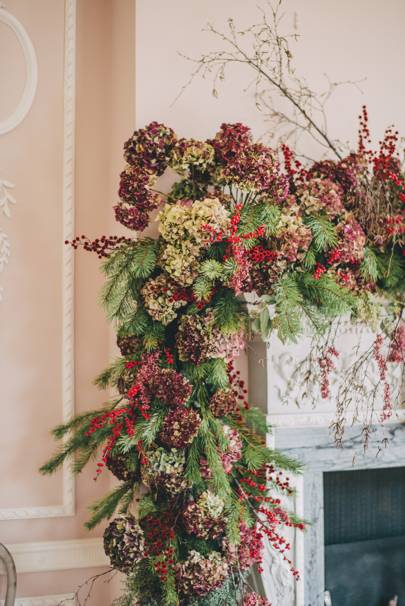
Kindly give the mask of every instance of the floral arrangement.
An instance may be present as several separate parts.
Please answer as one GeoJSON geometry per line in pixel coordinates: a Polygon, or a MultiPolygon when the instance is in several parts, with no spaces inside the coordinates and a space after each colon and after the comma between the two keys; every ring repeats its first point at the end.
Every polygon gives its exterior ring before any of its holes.
{"type": "MultiPolygon", "coordinates": [[[[383,325],[372,350],[385,388],[384,420],[390,417],[392,408],[386,366],[405,362],[405,326],[401,318],[403,309],[405,224],[404,219],[405,183],[397,153],[397,134],[389,129],[377,152],[370,152],[366,109],[362,115],[358,150],[339,161],[323,161],[304,167],[286,145],[279,151],[253,141],[249,128],[241,124],[223,124],[213,139],[202,141],[179,139],[171,129],[155,122],[135,132],[124,146],[125,161],[115,213],[117,220],[131,230],[142,231],[153,221],[158,222],[158,238],[105,237],[92,241],[82,237],[72,242],[103,257],[106,279],[102,297],[109,317],[116,322],[119,357],[95,381],[101,388],[115,388],[118,394],[100,410],[89,412],[54,430],[55,437],[64,441],[61,449],[41,470],[51,474],[69,456],[77,473],[99,453],[96,477],[107,468],[120,482],[112,492],[93,505],[89,528],[117,513],[104,532],[104,547],[113,568],[126,574],[127,589],[119,604],[265,606],[269,602],[248,589],[247,574],[254,565],[261,571],[265,539],[289,564],[295,576],[283,531],[286,527],[303,528],[303,523],[282,508],[280,495],[293,493],[285,472],[299,472],[299,464],[265,446],[266,424],[262,414],[248,403],[246,386],[233,366],[252,330],[260,330],[264,336],[274,329],[282,340],[298,338],[305,320],[320,334],[335,319],[349,314],[355,321],[376,322],[376,296],[386,299],[383,325]],[[157,179],[169,168],[179,176],[167,195],[158,192],[157,179]]],[[[327,398],[329,375],[338,354],[330,344],[319,360],[322,395],[327,398]]]]}

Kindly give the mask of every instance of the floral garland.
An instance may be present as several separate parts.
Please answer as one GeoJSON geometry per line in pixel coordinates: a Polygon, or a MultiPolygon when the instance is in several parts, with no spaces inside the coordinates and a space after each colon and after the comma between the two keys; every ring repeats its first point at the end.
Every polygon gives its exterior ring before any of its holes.
{"type": "MultiPolygon", "coordinates": [[[[242,124],[223,124],[214,138],[207,141],[179,139],[171,129],[157,122],[135,132],[123,147],[126,163],[119,189],[120,202],[114,207],[116,220],[132,230],[144,231],[157,209],[158,238],[77,238],[71,243],[99,254],[107,280],[102,296],[108,314],[116,323],[121,356],[96,379],[100,388],[115,387],[119,395],[100,410],[89,412],[54,430],[55,438],[65,438],[62,450],[41,469],[51,474],[66,458],[75,455],[74,468],[77,473],[101,450],[96,477],[107,467],[121,484],[93,506],[89,529],[118,512],[104,532],[104,547],[113,567],[127,574],[127,592],[117,604],[226,606],[265,606],[268,601],[250,590],[246,577],[253,565],[262,570],[264,539],[292,566],[283,532],[286,527],[304,528],[302,522],[283,509],[279,493],[289,495],[293,491],[283,472],[299,472],[299,465],[265,445],[266,423],[263,414],[248,403],[246,387],[233,365],[252,329],[260,329],[264,336],[274,329],[283,340],[299,337],[304,315],[318,334],[343,315],[375,323],[375,296],[382,294],[390,302],[371,354],[378,363],[386,399],[382,417],[390,418],[392,407],[387,379],[387,364],[403,364],[405,353],[405,328],[402,318],[404,278],[405,184],[397,154],[397,133],[388,130],[378,152],[370,152],[366,110],[363,111],[358,150],[338,162],[322,161],[305,168],[286,145],[278,152],[252,140],[250,130],[242,124]],[[157,190],[157,180],[170,167],[179,177],[166,196],[157,190]],[[257,295],[247,306],[245,294],[257,295]],[[388,338],[388,352],[383,352],[383,339],[388,338]]],[[[329,376],[338,353],[330,343],[319,358],[322,396],[329,395],[329,376]]]]}

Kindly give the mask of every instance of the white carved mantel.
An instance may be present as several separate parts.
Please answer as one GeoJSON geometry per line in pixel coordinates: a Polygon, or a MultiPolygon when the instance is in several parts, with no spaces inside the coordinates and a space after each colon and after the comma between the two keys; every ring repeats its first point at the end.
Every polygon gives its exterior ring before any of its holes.
{"type": "MultiPolygon", "coordinates": [[[[304,474],[294,479],[297,494],[285,504],[291,510],[312,524],[306,532],[292,531],[286,534],[292,546],[292,555],[295,566],[300,572],[301,580],[295,582],[285,562],[269,548],[266,552],[262,578],[268,598],[273,606],[324,606],[325,601],[323,584],[324,566],[323,521],[323,472],[330,471],[400,466],[405,459],[405,427],[401,424],[405,419],[405,410],[401,409],[394,411],[392,422],[372,434],[368,451],[364,454],[360,425],[352,425],[350,410],[347,415],[347,428],[342,449],[337,449],[329,429],[335,415],[333,397],[336,387],[331,376],[332,395],[329,402],[319,401],[314,408],[313,403],[300,401],[300,387],[291,383],[291,374],[297,362],[305,357],[309,351],[310,337],[302,337],[297,344],[284,344],[273,334],[266,345],[258,339],[254,341],[249,353],[249,396],[252,404],[260,406],[267,414],[269,423],[273,428],[267,443],[304,463],[304,474]],[[376,458],[376,453],[385,437],[389,439],[389,446],[376,458]],[[285,402],[286,391],[289,395],[285,402]]],[[[344,368],[350,363],[353,346],[361,340],[366,344],[373,341],[373,334],[365,328],[346,328],[340,340],[341,363],[344,368]]]]}

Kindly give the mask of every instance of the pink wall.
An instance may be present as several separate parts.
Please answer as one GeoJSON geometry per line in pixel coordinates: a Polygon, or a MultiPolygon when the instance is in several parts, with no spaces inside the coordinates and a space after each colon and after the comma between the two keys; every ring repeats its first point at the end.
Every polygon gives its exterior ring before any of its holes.
{"type": "MultiPolygon", "coordinates": [[[[38,87],[31,110],[23,122],[10,133],[0,136],[0,177],[15,183],[13,194],[17,201],[10,219],[0,218],[0,226],[10,237],[12,252],[10,262],[0,277],[5,292],[0,311],[2,321],[0,345],[0,392],[2,405],[0,475],[0,509],[58,505],[62,503],[62,474],[51,477],[39,476],[37,469],[54,449],[48,430],[62,419],[61,351],[62,347],[62,221],[65,0],[9,0],[6,7],[26,28],[36,51],[38,62],[38,87]]],[[[75,232],[93,237],[113,231],[111,205],[115,202],[122,143],[134,125],[134,4],[132,0],[77,0],[75,172],[75,232]]],[[[111,330],[98,303],[98,293],[102,283],[97,259],[80,252],[75,256],[74,311],[75,410],[79,412],[97,406],[106,397],[92,385],[92,380],[109,362],[112,346],[111,330]]],[[[0,521],[0,540],[7,544],[86,538],[100,535],[102,528],[90,533],[83,528],[89,503],[109,489],[109,479],[101,478],[95,485],[91,478],[95,471],[90,469],[76,480],[76,513],[71,517],[0,521]]],[[[0,50],[3,58],[0,69],[1,82],[8,82],[0,101],[0,120],[10,112],[22,89],[25,70],[21,51],[10,30],[0,23],[0,50]]],[[[72,590],[92,571],[31,573],[19,576],[19,596],[30,596],[65,593],[72,590]]],[[[93,603],[110,604],[110,597],[104,588],[93,603]]]]}
{"type": "MultiPolygon", "coordinates": [[[[13,182],[16,201],[10,220],[0,214],[0,226],[10,237],[13,257],[0,278],[5,300],[0,304],[0,398],[2,413],[0,428],[0,509],[62,504],[62,477],[42,478],[36,469],[52,451],[48,430],[61,420],[62,274],[62,232],[63,74],[65,23],[65,0],[7,0],[7,8],[26,28],[37,52],[39,75],[37,93],[27,118],[15,129],[0,138],[0,178],[13,182]]],[[[75,147],[76,152],[75,191],[76,232],[91,236],[118,231],[111,214],[121,163],[121,145],[133,128],[135,101],[135,8],[136,12],[136,110],[138,126],[155,119],[167,122],[183,136],[210,136],[222,121],[246,121],[260,135],[265,127],[248,94],[241,91],[247,80],[240,71],[233,72],[218,100],[211,98],[209,83],[194,83],[174,106],[172,102],[189,75],[191,66],[178,55],[178,50],[193,55],[218,46],[201,30],[208,20],[222,26],[232,14],[244,27],[256,19],[256,3],[243,0],[203,0],[199,2],[148,0],[132,0],[77,0],[77,81],[75,147]]],[[[400,0],[378,3],[365,0],[350,1],[284,0],[288,26],[293,28],[295,20],[303,38],[295,50],[299,70],[318,87],[324,71],[337,80],[361,80],[362,95],[355,87],[343,88],[330,107],[330,129],[338,137],[354,141],[358,108],[367,101],[377,138],[389,122],[395,122],[404,133],[402,58],[405,52],[405,4],[400,0]]],[[[114,339],[96,299],[102,282],[96,258],[78,253],[75,265],[75,403],[77,412],[98,405],[103,398],[90,381],[107,363],[114,349],[114,339]]],[[[76,513],[71,517],[0,521],[0,540],[9,544],[98,537],[102,529],[89,533],[83,529],[87,505],[109,488],[105,477],[94,486],[91,469],[77,480],[76,513]]],[[[25,73],[21,50],[9,29],[0,22],[0,80],[3,84],[0,100],[0,121],[11,111],[22,91],[25,73]]],[[[93,571],[89,569],[25,573],[19,577],[19,596],[34,596],[70,592],[93,571]]],[[[112,588],[101,585],[92,602],[101,606],[111,603],[112,588]]]]}

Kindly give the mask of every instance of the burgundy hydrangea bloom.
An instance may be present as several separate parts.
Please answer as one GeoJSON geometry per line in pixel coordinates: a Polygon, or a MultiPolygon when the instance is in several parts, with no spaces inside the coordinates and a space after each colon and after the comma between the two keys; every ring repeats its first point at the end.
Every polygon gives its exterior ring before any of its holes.
{"type": "Polygon", "coordinates": [[[171,407],[175,407],[186,403],[190,396],[192,391],[192,387],[189,381],[181,374],[170,368],[160,368],[158,363],[159,353],[154,353],[144,357],[142,365],[140,367],[136,377],[136,383],[139,388],[139,394],[141,399],[144,404],[149,404],[153,399],[157,399],[171,407]]]}
{"type": "Polygon", "coordinates": [[[358,183],[357,178],[358,168],[356,168],[357,162],[355,154],[350,155],[339,162],[335,162],[331,160],[326,160],[314,163],[308,173],[309,178],[325,178],[341,186],[344,194],[346,194],[356,189],[358,183]]]}
{"type": "Polygon", "coordinates": [[[185,361],[189,361],[197,365],[207,358],[210,342],[209,335],[207,331],[207,325],[200,316],[192,315],[182,317],[179,327],[176,339],[176,344],[178,351],[180,360],[185,361]]]}
{"type": "Polygon", "coordinates": [[[274,150],[258,143],[252,143],[252,136],[249,128],[240,123],[234,124],[223,124],[213,140],[209,141],[215,150],[217,160],[221,166],[218,176],[219,181],[234,184],[243,189],[267,192],[272,195],[275,201],[282,202],[288,194],[288,181],[286,176],[281,174],[279,163],[274,150]]]}
{"type": "Polygon", "coordinates": [[[297,194],[307,214],[317,214],[321,211],[325,212],[329,217],[334,218],[345,213],[345,208],[342,200],[343,196],[343,191],[339,184],[334,183],[330,179],[312,178],[307,182],[298,190],[297,194]]]}
{"type": "Polygon", "coordinates": [[[366,236],[361,226],[351,214],[347,214],[342,222],[337,227],[337,232],[339,239],[338,249],[340,254],[340,262],[356,264],[364,258],[364,251],[366,243],[366,236]]]}
{"type": "Polygon", "coordinates": [[[202,596],[219,587],[223,584],[229,572],[228,565],[225,559],[217,551],[211,551],[206,557],[193,549],[186,560],[177,566],[177,584],[181,595],[202,596]]]}
{"type": "Polygon", "coordinates": [[[117,221],[129,229],[137,231],[142,231],[148,226],[149,222],[149,213],[141,208],[130,206],[125,203],[120,203],[114,206],[115,218],[117,221]]]}
{"type": "Polygon", "coordinates": [[[209,407],[211,411],[215,417],[223,417],[229,415],[235,414],[238,409],[238,403],[234,391],[230,389],[217,391],[211,398],[209,402],[209,407]]]}
{"type": "Polygon", "coordinates": [[[145,170],[158,176],[162,175],[166,168],[169,160],[171,151],[176,141],[176,135],[172,129],[164,125],[157,122],[152,122],[144,128],[136,130],[133,135],[124,145],[124,155],[127,162],[132,165],[137,165],[145,170]]]}
{"type": "Polygon", "coordinates": [[[192,409],[183,406],[179,406],[168,413],[163,422],[162,428],[159,434],[159,439],[166,447],[180,449],[185,448],[191,444],[198,432],[201,423],[201,419],[198,413],[192,409]]]}
{"type": "Polygon", "coordinates": [[[216,157],[220,162],[225,163],[232,161],[252,143],[252,137],[250,128],[240,123],[229,124],[223,123],[220,127],[220,129],[213,140],[209,141],[214,148],[216,153],[216,157]]]}
{"type": "Polygon", "coordinates": [[[152,180],[151,175],[139,168],[141,167],[128,165],[120,176],[120,183],[118,192],[119,196],[122,200],[131,204],[139,204],[147,208],[155,208],[157,203],[157,196],[151,192],[149,188],[152,180]]]}
{"type": "Polygon", "coordinates": [[[183,522],[187,533],[202,539],[216,539],[225,533],[225,520],[221,518],[215,518],[211,516],[205,511],[194,501],[190,501],[187,505],[183,513],[183,522]]]}

